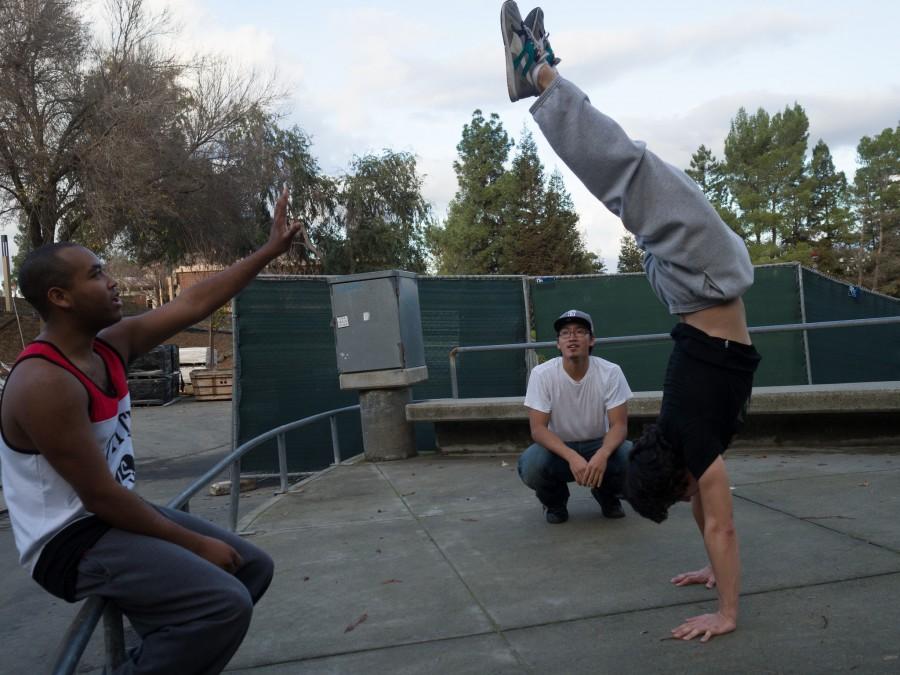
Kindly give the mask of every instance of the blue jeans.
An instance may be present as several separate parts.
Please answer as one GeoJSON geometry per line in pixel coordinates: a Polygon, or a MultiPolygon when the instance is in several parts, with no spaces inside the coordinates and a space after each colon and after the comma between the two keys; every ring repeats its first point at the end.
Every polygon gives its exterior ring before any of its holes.
{"type": "MultiPolygon", "coordinates": [[[[570,494],[567,484],[575,480],[567,461],[535,442],[525,450],[518,460],[518,472],[520,477],[527,486],[534,490],[539,501],[548,508],[557,508],[566,505],[570,494]]],[[[599,501],[616,499],[622,495],[627,459],[633,444],[626,439],[610,457],[599,488],[591,488],[592,495],[599,501]]],[[[565,442],[567,446],[589,461],[601,446],[603,438],[584,441],[565,442]]]]}

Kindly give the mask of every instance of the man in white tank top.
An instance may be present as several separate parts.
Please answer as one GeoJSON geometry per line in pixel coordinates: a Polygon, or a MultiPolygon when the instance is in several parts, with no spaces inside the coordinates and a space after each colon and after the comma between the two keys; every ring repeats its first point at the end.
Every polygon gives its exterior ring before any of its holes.
{"type": "Polygon", "coordinates": [[[553,324],[558,336],[557,345],[561,355],[534,368],[530,376],[524,404],[528,409],[533,444],[520,456],[517,469],[524,483],[534,490],[544,508],[547,522],[553,524],[564,523],[568,518],[569,481],[588,487],[607,518],[620,518],[625,515],[620,502],[624,468],[630,444],[625,438],[627,431],[627,402],[633,395],[620,366],[590,354],[595,342],[593,321],[587,313],[573,309],[564,313],[553,324]]]}
{"type": "Polygon", "coordinates": [[[21,354],[9,377],[0,404],[0,446],[6,499],[21,563],[47,591],[70,602],[96,595],[112,601],[126,616],[143,641],[120,670],[129,673],[218,673],[225,668],[249,628],[253,606],[269,585],[273,572],[272,558],[251,543],[198,517],[148,504],[132,491],[135,479],[126,363],[214,312],[251,281],[266,264],[288,250],[301,225],[287,220],[287,187],[276,204],[269,240],[257,251],[223,271],[184,291],[173,301],[153,311],[123,319],[117,285],[91,250],[69,243],[49,244],[29,253],[19,271],[19,289],[45,320],[43,332],[21,354]]]}

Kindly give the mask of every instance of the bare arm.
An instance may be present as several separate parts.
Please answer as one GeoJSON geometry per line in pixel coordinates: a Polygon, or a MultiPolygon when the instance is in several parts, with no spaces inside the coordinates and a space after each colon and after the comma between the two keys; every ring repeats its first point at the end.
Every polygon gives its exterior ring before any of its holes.
{"type": "Polygon", "coordinates": [[[702,507],[703,535],[704,543],[717,584],[719,605],[717,613],[690,618],[672,632],[675,637],[689,640],[700,635],[703,642],[715,635],[734,631],[737,624],[740,579],[740,564],[738,542],[733,520],[731,491],[724,461],[720,455],[698,481],[702,507]]]}
{"type": "Polygon", "coordinates": [[[217,539],[198,534],[167,519],[132,492],[115,481],[107,465],[103,450],[95,443],[88,415],[88,396],[82,385],[70,375],[57,367],[35,359],[20,365],[14,396],[10,400],[12,418],[17,428],[75,491],[88,511],[115,528],[166,540],[187,549],[230,572],[235,571],[241,564],[240,556],[231,546],[217,539]]]}
{"type": "Polygon", "coordinates": [[[250,282],[269,262],[288,250],[294,237],[301,228],[301,223],[289,223],[287,219],[287,206],[288,192],[286,187],[275,205],[274,220],[268,241],[258,250],[219,273],[188,289],[171,302],[149,312],[125,319],[101,332],[99,336],[112,344],[127,362],[133,357],[151,349],[173,335],[205,318],[228,301],[250,282]]]}
{"type": "MultiPolygon", "coordinates": [[[[711,589],[716,586],[716,579],[710,564],[708,564],[702,568],[694,571],[686,572],[677,575],[670,580],[675,586],[685,586],[697,584],[702,584],[711,589]]],[[[702,537],[705,529],[705,521],[703,510],[702,498],[699,492],[691,497],[691,506],[693,515],[702,537]]]]}
{"type": "Polygon", "coordinates": [[[587,461],[564,443],[560,437],[549,429],[550,414],[529,408],[529,421],[532,439],[537,443],[560,457],[568,463],[577,483],[581,485],[585,485],[587,466],[587,461]]]}

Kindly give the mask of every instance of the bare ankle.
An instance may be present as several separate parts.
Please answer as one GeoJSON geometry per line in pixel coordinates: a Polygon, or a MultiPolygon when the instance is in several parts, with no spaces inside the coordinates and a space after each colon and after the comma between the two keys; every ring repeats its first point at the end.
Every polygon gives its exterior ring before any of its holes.
{"type": "Polygon", "coordinates": [[[541,93],[549,87],[558,75],[556,69],[551,66],[543,63],[539,68],[537,73],[536,82],[537,88],[541,93]]]}

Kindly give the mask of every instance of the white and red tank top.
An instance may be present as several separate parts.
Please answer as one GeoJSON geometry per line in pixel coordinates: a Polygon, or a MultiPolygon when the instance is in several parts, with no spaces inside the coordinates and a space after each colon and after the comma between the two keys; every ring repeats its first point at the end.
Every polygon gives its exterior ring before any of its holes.
{"type": "MultiPolygon", "coordinates": [[[[37,450],[17,447],[10,444],[3,432],[0,451],[4,497],[7,505],[21,564],[35,575],[35,568],[45,548],[54,554],[46,557],[77,559],[106,530],[98,522],[87,528],[91,516],[72,487],[53,468],[37,450]],[[90,529],[92,535],[77,535],[90,529]]],[[[57,348],[49,342],[36,341],[28,345],[20,354],[13,369],[27,359],[40,358],[61,367],[81,382],[88,394],[88,411],[98,449],[104,452],[109,469],[117,482],[129,489],[134,488],[135,470],[131,432],[131,411],[125,364],[116,349],[97,337],[92,347],[105,363],[109,390],[104,390],[79,369],[57,348]]],[[[41,565],[58,565],[60,560],[42,561],[41,565]]]]}

